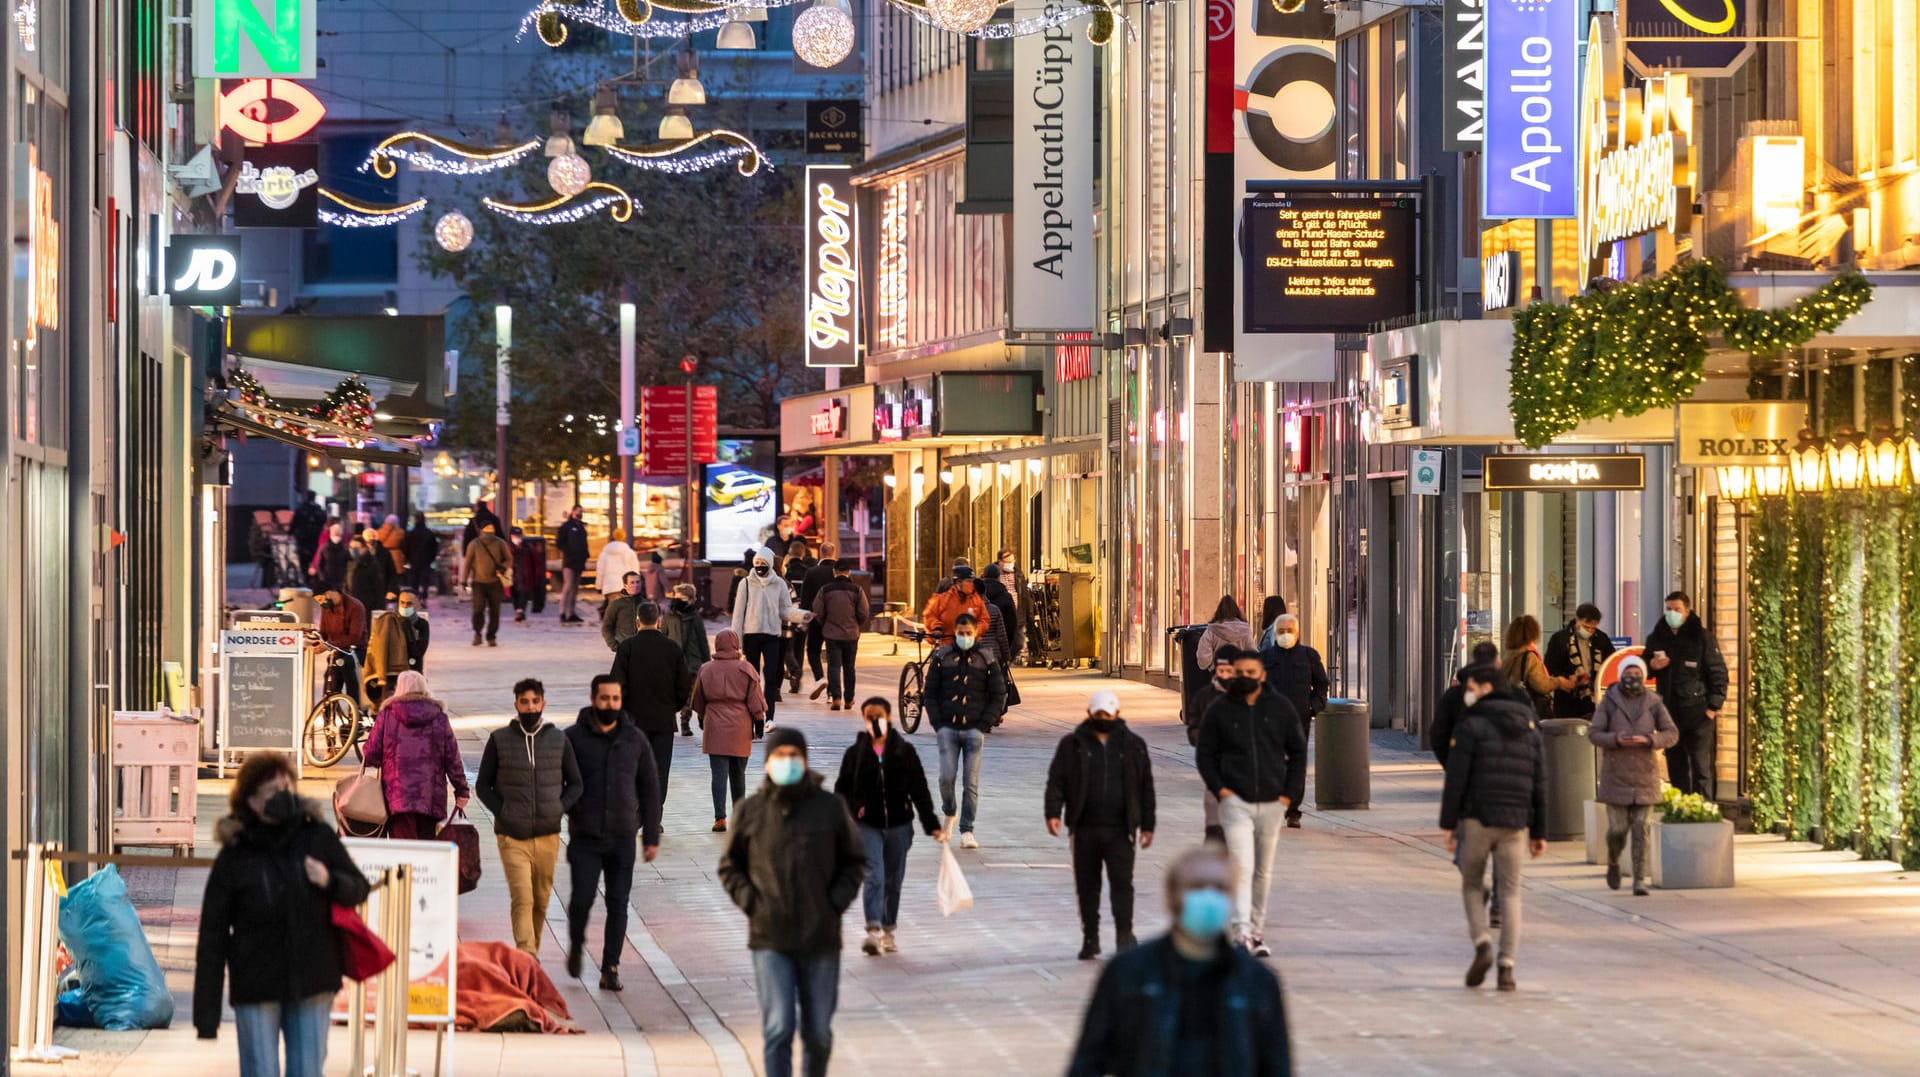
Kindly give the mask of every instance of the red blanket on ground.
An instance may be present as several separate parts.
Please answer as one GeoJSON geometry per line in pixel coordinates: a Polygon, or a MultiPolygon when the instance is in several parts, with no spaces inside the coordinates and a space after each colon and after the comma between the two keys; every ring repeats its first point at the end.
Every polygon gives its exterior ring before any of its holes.
{"type": "Polygon", "coordinates": [[[553,1033],[578,1033],[582,1031],[572,1020],[564,1001],[535,958],[505,942],[465,942],[459,943],[456,1030],[515,1031],[553,1033]]]}

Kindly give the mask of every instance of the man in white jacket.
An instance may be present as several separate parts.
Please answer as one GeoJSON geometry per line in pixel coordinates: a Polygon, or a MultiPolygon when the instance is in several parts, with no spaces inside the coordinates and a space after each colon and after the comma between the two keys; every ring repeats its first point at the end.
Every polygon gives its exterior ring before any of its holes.
{"type": "Polygon", "coordinates": [[[754,552],[752,569],[736,592],[731,621],[733,630],[742,637],[745,660],[761,672],[766,705],[766,726],[772,728],[783,675],[783,636],[785,624],[800,614],[787,582],[772,571],[774,555],[764,547],[754,552]]]}

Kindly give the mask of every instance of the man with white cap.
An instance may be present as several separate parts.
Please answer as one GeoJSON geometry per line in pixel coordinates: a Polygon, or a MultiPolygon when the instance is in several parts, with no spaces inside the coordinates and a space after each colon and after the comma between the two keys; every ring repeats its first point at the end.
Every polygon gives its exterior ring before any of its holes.
{"type": "Polygon", "coordinates": [[[1620,855],[1631,833],[1634,894],[1646,896],[1646,856],[1650,807],[1661,802],[1661,768],[1654,752],[1677,744],[1679,731],[1658,693],[1648,689],[1645,662],[1637,655],[1622,660],[1618,681],[1607,689],[1597,708],[1589,728],[1589,739],[1603,751],[1595,800],[1607,806],[1608,886],[1617,890],[1621,882],[1620,855]]]}
{"type": "Polygon", "coordinates": [[[1110,887],[1117,951],[1131,948],[1135,943],[1132,927],[1134,892],[1135,834],[1142,849],[1151,846],[1155,824],[1155,797],[1147,744],[1120,720],[1120,703],[1114,691],[1100,690],[1089,698],[1087,719],[1060,741],[1049,771],[1044,797],[1048,833],[1058,837],[1064,821],[1071,835],[1072,862],[1083,932],[1082,961],[1099,957],[1099,906],[1103,866],[1110,887]]]}
{"type": "Polygon", "coordinates": [[[754,550],[751,573],[746,576],[735,597],[730,626],[742,638],[746,660],[762,672],[766,709],[766,726],[772,727],[783,676],[783,638],[787,622],[798,612],[787,583],[773,572],[774,553],[764,548],[754,550]]]}

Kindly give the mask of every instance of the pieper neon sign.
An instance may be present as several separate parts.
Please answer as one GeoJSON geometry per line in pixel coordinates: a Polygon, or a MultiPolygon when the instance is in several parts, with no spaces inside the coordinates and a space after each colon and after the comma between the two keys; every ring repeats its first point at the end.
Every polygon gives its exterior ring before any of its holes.
{"type": "Polygon", "coordinates": [[[1585,258],[1601,257],[1607,243],[1663,228],[1672,233],[1685,226],[1690,216],[1692,182],[1688,133],[1693,123],[1688,76],[1676,73],[1647,79],[1641,88],[1623,86],[1623,57],[1611,17],[1603,16],[1592,19],[1582,100],[1581,198],[1578,222],[1580,248],[1585,258]]]}
{"type": "Polygon", "coordinates": [[[263,144],[278,144],[294,141],[310,133],[326,115],[326,108],[313,93],[299,83],[285,79],[251,79],[220,95],[216,103],[217,126],[233,131],[246,141],[263,144]]]}
{"type": "Polygon", "coordinates": [[[809,166],[806,270],[808,277],[805,328],[807,346],[806,363],[809,367],[850,367],[858,364],[857,334],[859,301],[858,268],[854,244],[856,221],[849,170],[846,166],[809,166]]]}

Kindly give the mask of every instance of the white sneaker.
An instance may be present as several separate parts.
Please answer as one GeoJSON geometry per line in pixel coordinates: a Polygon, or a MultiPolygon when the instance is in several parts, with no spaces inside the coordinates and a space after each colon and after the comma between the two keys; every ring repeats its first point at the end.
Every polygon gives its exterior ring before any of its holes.
{"type": "Polygon", "coordinates": [[[972,832],[967,832],[962,834],[961,839],[961,848],[971,850],[980,848],[979,843],[972,832]]]}

